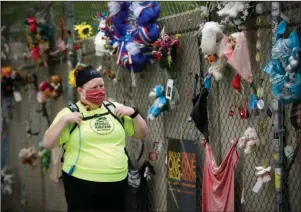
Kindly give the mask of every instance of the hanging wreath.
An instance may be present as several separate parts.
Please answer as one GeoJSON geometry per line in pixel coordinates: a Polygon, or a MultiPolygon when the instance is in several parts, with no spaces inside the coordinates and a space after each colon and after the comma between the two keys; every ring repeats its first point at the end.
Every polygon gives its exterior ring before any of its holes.
{"type": "Polygon", "coordinates": [[[132,83],[135,87],[135,81],[134,72],[141,72],[147,64],[154,61],[155,58],[151,44],[159,38],[159,28],[156,22],[160,14],[160,6],[158,2],[152,1],[147,1],[145,2],[109,2],[108,6],[110,11],[109,20],[112,24],[111,45],[117,55],[117,63],[132,73],[132,83]],[[129,18],[131,14],[134,18],[133,22],[131,25],[129,18]]]}
{"type": "Polygon", "coordinates": [[[88,24],[84,23],[80,23],[82,24],[76,25],[75,24],[74,28],[77,32],[80,39],[85,39],[89,37],[91,37],[91,36],[93,32],[92,26],[88,24]]]}

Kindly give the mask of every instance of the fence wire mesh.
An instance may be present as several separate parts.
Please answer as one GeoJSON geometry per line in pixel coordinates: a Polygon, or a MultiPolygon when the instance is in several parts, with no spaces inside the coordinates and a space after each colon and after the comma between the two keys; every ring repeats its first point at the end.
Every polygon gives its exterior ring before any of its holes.
{"type": "MultiPolygon", "coordinates": [[[[143,141],[145,145],[143,156],[139,161],[134,160],[138,157],[138,150],[141,146],[141,142],[128,138],[127,147],[130,151],[130,156],[134,162],[135,167],[139,167],[148,157],[149,153],[153,151],[153,142],[163,142],[165,150],[158,153],[158,159],[151,162],[156,172],[149,184],[151,188],[149,196],[149,211],[167,211],[168,169],[166,162],[168,143],[168,138],[182,138],[197,142],[197,152],[199,159],[197,186],[197,197],[198,211],[201,211],[202,180],[204,159],[204,151],[199,141],[202,136],[195,127],[193,123],[188,121],[192,107],[191,101],[194,88],[194,75],[206,72],[208,67],[199,48],[200,41],[196,34],[202,21],[200,7],[207,2],[167,2],[160,2],[161,12],[159,23],[160,29],[165,28],[166,33],[170,35],[181,34],[180,40],[181,46],[174,65],[178,71],[176,75],[175,84],[179,94],[180,100],[172,110],[165,112],[154,121],[148,121],[150,131],[148,136],[143,141]]],[[[214,83],[208,99],[208,113],[209,119],[208,134],[210,145],[219,165],[222,161],[231,145],[231,140],[242,136],[247,127],[254,127],[259,134],[261,141],[263,145],[251,154],[246,156],[243,151],[239,152],[240,158],[236,169],[235,186],[235,211],[276,211],[273,148],[273,126],[272,118],[268,117],[265,110],[256,115],[252,112],[247,120],[240,119],[237,107],[244,106],[244,102],[252,95],[252,89],[245,83],[243,96],[235,93],[230,83],[234,76],[234,71],[227,66],[224,79],[214,83]],[[256,183],[255,166],[272,166],[272,181],[264,184],[258,195],[251,190],[256,183]],[[234,110],[234,117],[229,116],[229,110],[234,110]],[[245,203],[240,203],[243,196],[245,203]]],[[[13,196],[4,199],[5,208],[12,211],[16,211],[21,200],[26,199],[25,211],[66,211],[63,188],[61,183],[55,184],[42,174],[39,167],[34,170],[28,170],[27,174],[23,173],[23,167],[17,157],[20,148],[28,147],[40,141],[41,135],[25,142],[26,126],[24,121],[32,121],[32,129],[39,129],[42,134],[47,128],[44,120],[36,112],[37,106],[30,97],[35,92],[31,88],[22,92],[25,107],[16,106],[14,110],[17,117],[8,124],[9,146],[9,158],[8,162],[16,176],[13,196]],[[25,188],[27,197],[20,195],[25,188]]],[[[150,64],[142,73],[136,75],[137,87],[131,87],[130,73],[120,69],[119,80],[116,84],[107,78],[105,80],[108,96],[118,102],[131,106],[137,106],[143,116],[147,117],[147,111],[153,102],[148,97],[150,92],[156,84],[165,85],[168,78],[167,73],[157,64],[150,64]]],[[[1,16],[3,25],[9,26],[9,30],[2,34],[9,37],[11,43],[20,43],[24,46],[16,51],[12,51],[9,64],[14,66],[29,62],[13,60],[13,53],[17,54],[18,58],[22,58],[23,49],[27,50],[23,22],[31,8],[36,7],[47,8],[55,33],[55,41],[60,37],[60,22],[62,17],[66,17],[66,2],[53,2],[49,4],[41,2],[30,2],[23,4],[16,2],[2,2],[1,16]]],[[[255,25],[257,16],[254,11],[257,2],[252,2],[251,17],[248,21],[248,38],[254,82],[261,82],[264,89],[264,101],[268,105],[272,99],[271,84],[263,69],[270,59],[272,44],[272,32],[270,24],[271,2],[261,2],[264,6],[264,23],[259,27],[255,25]],[[256,61],[256,45],[258,29],[262,32],[260,56],[260,62],[256,61]]],[[[288,176],[287,183],[284,187],[284,211],[300,211],[301,192],[300,173],[301,150],[299,149],[296,160],[288,176]]],[[[73,3],[76,24],[86,22],[92,25],[98,23],[94,18],[97,12],[108,12],[107,2],[81,2],[77,1],[73,3]]],[[[116,73],[119,68],[116,64],[116,57],[101,58],[94,56],[94,48],[92,40],[85,42],[84,54],[90,64],[96,67],[105,64],[116,73]]],[[[289,31],[296,29],[301,23],[301,7],[300,2],[281,2],[281,10],[290,20],[289,31]]],[[[67,63],[63,60],[54,62],[49,68],[42,69],[38,74],[39,81],[49,78],[50,74],[62,74],[65,89],[68,85],[67,63]]],[[[291,105],[286,105],[285,110],[285,133],[286,145],[297,147],[297,133],[291,125],[289,117],[291,105]]],[[[47,104],[51,118],[68,103],[67,90],[60,98],[47,104]]],[[[214,10],[211,15],[213,21],[221,21],[214,10]]],[[[34,66],[29,66],[23,71],[30,72],[35,72],[34,66]]],[[[94,27],[93,36],[98,31],[94,27]]],[[[234,31],[225,31],[229,34],[234,31]]]]}

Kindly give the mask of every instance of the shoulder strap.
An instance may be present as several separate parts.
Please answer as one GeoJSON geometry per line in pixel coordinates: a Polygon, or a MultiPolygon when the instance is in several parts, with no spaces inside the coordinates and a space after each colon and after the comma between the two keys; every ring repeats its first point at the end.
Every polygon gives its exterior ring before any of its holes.
{"type": "MultiPolygon", "coordinates": [[[[79,108],[78,108],[77,104],[73,103],[70,103],[68,106],[68,107],[71,111],[72,112],[80,112],[79,108]]],[[[76,129],[77,125],[78,124],[74,124],[74,125],[70,131],[70,134],[72,134],[72,132],[76,129]]]]}
{"type": "MultiPolygon", "coordinates": [[[[114,113],[114,108],[116,108],[116,107],[112,102],[108,102],[103,104],[104,106],[113,117],[120,122],[120,123],[124,128],[124,119],[122,118],[117,117],[114,113]]],[[[80,112],[79,108],[78,108],[77,104],[72,103],[68,105],[68,107],[71,111],[72,112],[80,112]]],[[[70,131],[70,134],[72,134],[72,132],[76,129],[77,125],[78,124],[75,124],[70,131]]]]}
{"type": "Polygon", "coordinates": [[[79,112],[79,108],[78,108],[77,104],[73,103],[70,103],[68,106],[69,109],[73,112],[79,112]]]}
{"type": "Polygon", "coordinates": [[[113,117],[118,120],[123,127],[124,127],[124,119],[122,118],[117,117],[114,113],[115,112],[111,112],[117,107],[111,102],[107,102],[103,104],[104,106],[113,117]]]}

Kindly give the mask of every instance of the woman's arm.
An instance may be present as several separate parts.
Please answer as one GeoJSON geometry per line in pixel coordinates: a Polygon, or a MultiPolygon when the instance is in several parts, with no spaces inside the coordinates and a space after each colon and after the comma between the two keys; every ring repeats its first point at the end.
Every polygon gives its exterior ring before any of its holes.
{"type": "Polygon", "coordinates": [[[65,118],[66,117],[62,117],[53,125],[45,132],[43,140],[43,147],[47,149],[51,149],[55,147],[56,146],[61,135],[66,127],[67,127],[68,123],[65,118]]]}
{"type": "Polygon", "coordinates": [[[80,123],[82,119],[82,114],[78,112],[72,112],[68,110],[70,109],[63,109],[57,116],[54,120],[53,123],[47,131],[45,132],[43,140],[43,147],[47,149],[51,149],[55,147],[58,143],[58,142],[62,144],[68,141],[70,134],[67,128],[70,124],[76,124],[74,123],[80,124],[80,123]]]}
{"type": "MultiPolygon", "coordinates": [[[[135,135],[131,136],[137,139],[142,139],[147,136],[148,132],[148,127],[146,122],[140,114],[139,114],[134,118],[132,120],[134,127],[134,134],[135,135]]],[[[121,105],[122,106],[117,106],[115,110],[115,114],[118,116],[130,116],[136,111],[131,107],[129,107],[121,105]]],[[[127,118],[129,117],[125,117],[127,118]]]]}
{"type": "Polygon", "coordinates": [[[133,137],[137,139],[142,139],[147,136],[148,132],[148,127],[146,122],[141,115],[138,114],[133,120],[135,133],[134,133],[133,137]]]}

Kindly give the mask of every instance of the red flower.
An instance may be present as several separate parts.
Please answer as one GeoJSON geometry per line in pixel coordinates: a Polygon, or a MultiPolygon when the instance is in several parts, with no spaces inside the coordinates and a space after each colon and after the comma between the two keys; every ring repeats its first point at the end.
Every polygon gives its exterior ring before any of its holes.
{"type": "Polygon", "coordinates": [[[37,30],[37,25],[38,27],[37,21],[35,17],[30,17],[28,18],[27,19],[27,23],[29,26],[30,32],[35,33],[37,30]]]}
{"type": "Polygon", "coordinates": [[[73,50],[76,51],[79,49],[80,49],[80,45],[78,44],[73,44],[73,50]]]}
{"type": "Polygon", "coordinates": [[[33,47],[31,51],[32,57],[34,60],[38,60],[40,57],[39,45],[37,45],[33,47]]]}
{"type": "Polygon", "coordinates": [[[162,55],[161,52],[157,52],[156,51],[155,56],[157,60],[161,60],[162,59],[162,55]]]}
{"type": "Polygon", "coordinates": [[[49,91],[53,91],[53,87],[52,86],[49,82],[45,80],[46,81],[42,81],[39,85],[39,90],[44,92],[49,91]]]}
{"type": "Polygon", "coordinates": [[[159,40],[155,41],[152,45],[154,47],[159,47],[161,45],[161,41],[159,40]]]}

